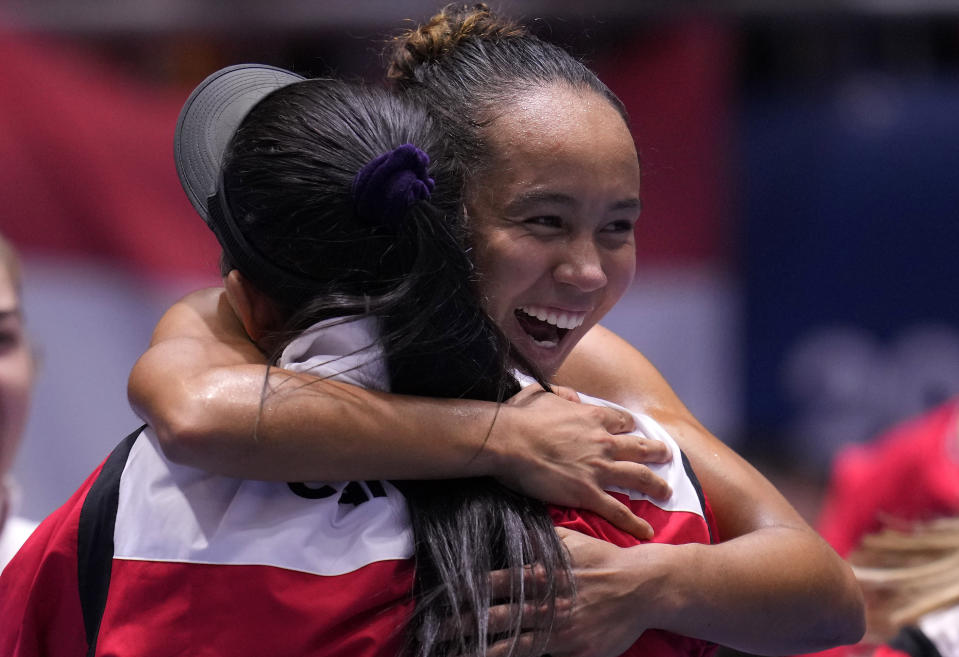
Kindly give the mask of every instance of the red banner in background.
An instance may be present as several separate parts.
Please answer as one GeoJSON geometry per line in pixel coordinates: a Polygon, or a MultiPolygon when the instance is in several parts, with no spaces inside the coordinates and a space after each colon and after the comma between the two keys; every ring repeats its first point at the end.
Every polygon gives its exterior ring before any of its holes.
{"type": "Polygon", "coordinates": [[[626,104],[641,159],[643,212],[637,235],[640,263],[727,265],[731,256],[728,238],[729,190],[731,161],[729,147],[731,126],[729,112],[734,70],[734,35],[724,27],[699,20],[688,20],[630,36],[628,40],[610,48],[607,55],[592,64],[600,77],[626,104]]]}
{"type": "MultiPolygon", "coordinates": [[[[165,87],[135,78],[83,48],[50,37],[0,32],[0,89],[4,90],[0,110],[0,206],[4,209],[0,229],[27,252],[49,252],[59,256],[79,255],[123,263],[152,273],[204,276],[214,271],[218,250],[212,235],[198,219],[178,185],[171,155],[175,120],[189,89],[165,87]]],[[[729,204],[726,179],[729,169],[728,146],[733,37],[724,27],[697,21],[686,21],[630,37],[593,64],[603,80],[623,99],[630,113],[643,164],[644,212],[639,234],[641,262],[726,264],[729,254],[722,234],[729,204]]]]}
{"type": "Polygon", "coordinates": [[[3,94],[0,103],[0,229],[26,253],[89,257],[136,267],[141,273],[215,277],[218,249],[215,240],[189,204],[177,180],[172,157],[173,132],[178,112],[187,94],[182,90],[158,88],[123,73],[85,50],[50,38],[0,32],[0,88],[3,94]]]}

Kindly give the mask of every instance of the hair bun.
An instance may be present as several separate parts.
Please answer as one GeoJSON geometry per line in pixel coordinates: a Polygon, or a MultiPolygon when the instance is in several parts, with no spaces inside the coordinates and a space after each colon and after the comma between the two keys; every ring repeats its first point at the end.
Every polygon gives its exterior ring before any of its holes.
{"type": "Polygon", "coordinates": [[[414,79],[416,69],[425,64],[441,60],[458,47],[463,41],[474,38],[491,40],[523,36],[529,33],[525,27],[514,21],[495,15],[484,2],[470,5],[454,3],[446,6],[426,23],[402,33],[393,39],[393,46],[387,73],[387,78],[399,80],[414,79]]]}

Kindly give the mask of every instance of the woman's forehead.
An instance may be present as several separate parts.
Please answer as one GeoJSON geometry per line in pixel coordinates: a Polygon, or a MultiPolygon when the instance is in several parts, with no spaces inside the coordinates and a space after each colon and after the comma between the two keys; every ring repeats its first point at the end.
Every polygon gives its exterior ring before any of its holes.
{"type": "Polygon", "coordinates": [[[486,128],[485,135],[492,159],[510,159],[525,151],[538,157],[545,157],[571,150],[610,150],[631,159],[635,157],[635,145],[628,127],[619,112],[605,97],[590,89],[575,89],[563,83],[529,90],[506,107],[498,115],[486,128]]]}
{"type": "Polygon", "coordinates": [[[565,83],[555,83],[548,85],[531,87],[514,96],[498,110],[494,119],[489,123],[495,134],[498,129],[511,125],[531,130],[541,134],[549,134],[562,130],[564,126],[594,120],[599,117],[607,117],[611,126],[619,124],[628,130],[625,120],[618,110],[605,96],[590,88],[584,87],[575,87],[565,83]]]}
{"type": "Polygon", "coordinates": [[[547,194],[556,192],[555,187],[580,188],[590,181],[597,182],[623,196],[638,194],[639,178],[638,158],[631,133],[618,111],[605,98],[591,90],[578,90],[562,86],[537,90],[516,101],[512,107],[487,127],[488,144],[490,157],[473,189],[484,188],[487,193],[512,195],[520,189],[540,188],[547,194]]]}

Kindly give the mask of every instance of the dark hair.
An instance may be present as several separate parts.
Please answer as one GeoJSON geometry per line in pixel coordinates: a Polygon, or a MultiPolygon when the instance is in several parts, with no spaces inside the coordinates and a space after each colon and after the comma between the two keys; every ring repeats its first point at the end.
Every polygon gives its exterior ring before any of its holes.
{"type": "Polygon", "coordinates": [[[609,102],[628,124],[628,117],[623,103],[587,66],[560,47],[537,38],[524,26],[510,19],[496,15],[483,2],[471,5],[449,4],[424,24],[406,31],[393,39],[386,75],[399,89],[411,95],[429,109],[449,132],[456,153],[466,170],[474,173],[486,167],[490,152],[486,128],[527,92],[562,83],[574,89],[592,91],[609,102]]]}
{"type": "MultiPolygon", "coordinates": [[[[493,14],[485,4],[449,4],[424,24],[409,30],[394,39],[387,76],[397,89],[430,111],[446,131],[467,185],[467,177],[483,172],[491,162],[490,126],[526,94],[560,84],[576,90],[590,91],[607,100],[628,125],[628,116],[622,103],[588,67],[561,48],[539,39],[517,22],[493,14]]],[[[547,585],[553,586],[552,576],[569,564],[559,558],[547,570],[547,585]]],[[[562,549],[555,545],[548,549],[562,556],[562,549]]]]}
{"type": "MultiPolygon", "coordinates": [[[[423,109],[396,94],[328,80],[310,80],[283,87],[263,99],[248,113],[229,145],[223,172],[224,196],[247,241],[269,261],[287,271],[295,281],[253,279],[286,313],[283,335],[290,337],[321,320],[347,316],[376,317],[394,393],[501,401],[520,389],[510,369],[508,341],[482,309],[466,244],[459,171],[451,164],[443,134],[423,109]],[[436,180],[430,199],[413,202],[398,221],[386,223],[358,214],[352,192],[354,177],[369,161],[404,144],[413,144],[430,156],[429,176],[436,180]]],[[[490,478],[451,481],[397,482],[409,501],[415,540],[415,610],[407,633],[409,653],[420,655],[484,653],[490,597],[489,572],[504,567],[516,573],[515,591],[507,602],[553,605],[556,593],[548,587],[534,592],[524,589],[521,574],[525,564],[544,564],[553,582],[556,568],[568,569],[566,558],[543,504],[512,492],[490,478]],[[451,621],[456,625],[452,639],[440,628],[451,621]]],[[[518,622],[509,634],[519,637],[518,622]]]]}

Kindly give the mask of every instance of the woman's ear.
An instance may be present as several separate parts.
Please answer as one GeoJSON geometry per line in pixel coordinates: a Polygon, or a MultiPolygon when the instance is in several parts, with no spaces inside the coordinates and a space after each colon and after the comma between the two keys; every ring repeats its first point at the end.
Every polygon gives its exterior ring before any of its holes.
{"type": "Polygon", "coordinates": [[[253,342],[258,344],[265,335],[272,331],[278,330],[281,326],[281,317],[274,303],[238,271],[234,268],[223,279],[227,297],[242,326],[253,342]]]}

